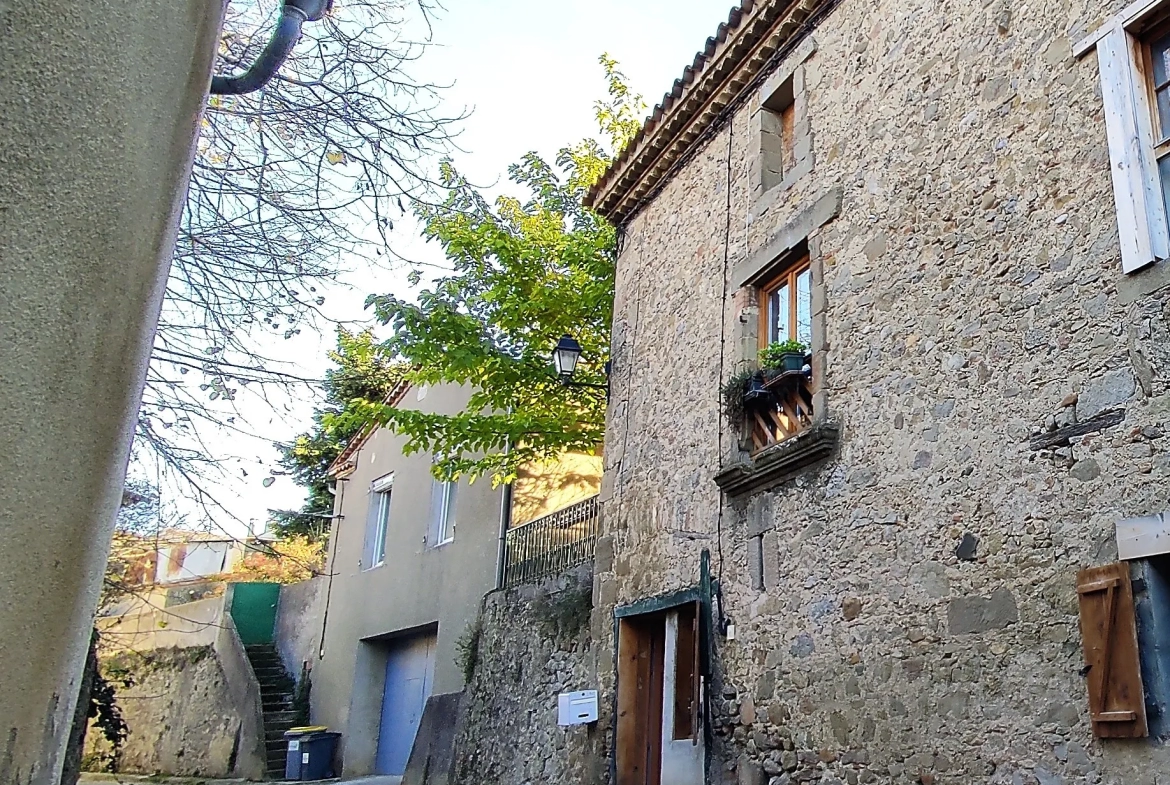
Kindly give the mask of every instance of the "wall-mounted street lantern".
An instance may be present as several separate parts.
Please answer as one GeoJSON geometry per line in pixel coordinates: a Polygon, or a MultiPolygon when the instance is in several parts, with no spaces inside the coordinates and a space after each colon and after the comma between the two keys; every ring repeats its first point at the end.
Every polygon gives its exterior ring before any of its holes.
{"type": "MultiPolygon", "coordinates": [[[[602,389],[606,390],[608,395],[609,383],[603,384],[576,382],[571,380],[576,370],[582,351],[580,344],[569,335],[564,335],[558,342],[552,353],[553,360],[558,377],[564,386],[602,389]]],[[[609,363],[607,362],[605,368],[607,376],[609,372],[609,363]]]]}
{"type": "Polygon", "coordinates": [[[559,377],[562,381],[567,383],[575,372],[582,350],[580,345],[572,336],[565,335],[559,341],[553,351],[553,360],[559,377]]]}

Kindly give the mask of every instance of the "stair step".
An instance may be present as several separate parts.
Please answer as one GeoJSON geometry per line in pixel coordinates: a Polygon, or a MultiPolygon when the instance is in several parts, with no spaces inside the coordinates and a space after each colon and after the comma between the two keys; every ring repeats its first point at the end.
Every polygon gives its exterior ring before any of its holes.
{"type": "Polygon", "coordinates": [[[253,665],[253,671],[259,679],[264,676],[277,676],[291,679],[291,676],[285,671],[283,667],[279,665],[265,666],[259,666],[253,665]]]}
{"type": "Polygon", "coordinates": [[[295,690],[290,681],[271,679],[273,680],[260,681],[259,684],[262,689],[267,688],[268,691],[278,691],[291,694],[295,690]]]}
{"type": "Polygon", "coordinates": [[[250,663],[257,667],[272,667],[284,664],[283,660],[277,655],[271,656],[251,656],[248,658],[250,663]]]}
{"type": "Polygon", "coordinates": [[[292,723],[296,718],[296,712],[289,711],[283,712],[270,712],[264,713],[265,727],[275,730],[283,723],[292,723]]]}

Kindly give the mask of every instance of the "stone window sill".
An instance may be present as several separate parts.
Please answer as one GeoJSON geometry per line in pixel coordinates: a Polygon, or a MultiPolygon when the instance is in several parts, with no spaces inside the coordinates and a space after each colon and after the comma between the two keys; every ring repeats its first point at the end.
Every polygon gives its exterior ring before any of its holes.
{"type": "Polygon", "coordinates": [[[811,173],[813,168],[811,154],[802,159],[789,171],[784,174],[781,182],[766,190],[762,190],[752,206],[751,214],[753,218],[759,218],[770,210],[782,196],[792,189],[795,184],[806,175],[811,173]]]}
{"type": "Polygon", "coordinates": [[[732,464],[713,477],[717,485],[731,497],[767,490],[795,476],[804,470],[829,457],[836,449],[839,442],[839,426],[831,422],[821,422],[798,434],[755,455],[751,460],[732,464]]]}

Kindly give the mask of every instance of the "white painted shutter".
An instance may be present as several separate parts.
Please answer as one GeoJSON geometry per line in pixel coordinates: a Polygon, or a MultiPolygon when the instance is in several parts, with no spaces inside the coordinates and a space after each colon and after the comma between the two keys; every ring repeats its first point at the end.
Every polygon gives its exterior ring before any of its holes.
{"type": "Polygon", "coordinates": [[[1136,71],[1134,47],[1136,43],[1118,22],[1097,44],[1104,110],[1116,207],[1123,271],[1131,273],[1170,256],[1170,237],[1154,153],[1152,120],[1142,76],[1136,71]]]}

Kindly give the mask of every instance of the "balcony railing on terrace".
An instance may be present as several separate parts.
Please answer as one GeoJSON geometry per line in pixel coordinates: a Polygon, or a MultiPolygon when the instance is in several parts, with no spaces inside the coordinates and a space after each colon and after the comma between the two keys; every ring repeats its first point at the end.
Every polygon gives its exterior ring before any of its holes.
{"type": "Polygon", "coordinates": [[[593,558],[598,529],[599,508],[598,497],[594,496],[544,517],[511,529],[506,533],[506,547],[503,586],[507,588],[533,582],[545,577],[555,575],[593,558]]]}
{"type": "Polygon", "coordinates": [[[753,444],[753,454],[791,437],[810,427],[813,421],[813,401],[811,381],[803,371],[791,371],[779,375],[763,383],[764,394],[753,404],[745,406],[747,418],[753,444]]]}

